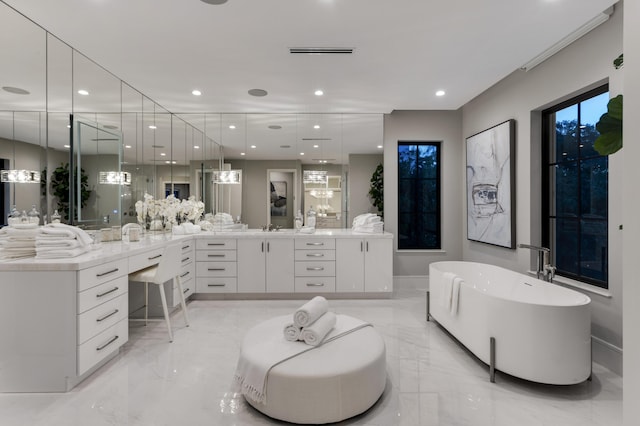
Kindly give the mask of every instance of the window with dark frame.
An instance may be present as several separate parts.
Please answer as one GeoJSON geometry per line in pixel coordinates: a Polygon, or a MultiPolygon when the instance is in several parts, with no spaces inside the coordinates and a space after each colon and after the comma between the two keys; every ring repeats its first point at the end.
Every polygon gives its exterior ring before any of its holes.
{"type": "Polygon", "coordinates": [[[398,250],[414,250],[441,249],[441,218],[440,213],[441,173],[440,168],[441,142],[418,142],[398,141],[398,250]]]}
{"type": "Polygon", "coordinates": [[[603,288],[608,288],[608,157],[599,155],[592,146],[599,134],[594,127],[601,115],[606,112],[609,98],[608,89],[605,85],[543,111],[542,116],[543,133],[542,156],[543,160],[542,187],[542,244],[552,249],[553,262],[559,275],[603,288]]]}

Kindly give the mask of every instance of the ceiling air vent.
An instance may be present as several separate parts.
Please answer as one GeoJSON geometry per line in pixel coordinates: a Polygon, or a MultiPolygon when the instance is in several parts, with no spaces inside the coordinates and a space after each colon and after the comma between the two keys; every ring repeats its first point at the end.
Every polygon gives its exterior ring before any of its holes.
{"type": "Polygon", "coordinates": [[[301,138],[301,140],[306,141],[330,141],[333,139],[329,138],[301,138]]]}
{"type": "Polygon", "coordinates": [[[315,54],[319,55],[324,54],[352,54],[354,50],[353,48],[321,48],[301,47],[296,48],[289,48],[291,54],[315,54]]]}

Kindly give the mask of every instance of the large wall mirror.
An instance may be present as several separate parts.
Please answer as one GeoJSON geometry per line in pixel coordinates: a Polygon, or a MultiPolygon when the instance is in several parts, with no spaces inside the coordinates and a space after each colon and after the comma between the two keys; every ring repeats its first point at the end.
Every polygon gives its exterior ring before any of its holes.
{"type": "Polygon", "coordinates": [[[207,213],[227,213],[254,228],[271,223],[289,227],[297,210],[308,210],[311,206],[319,213],[318,226],[349,227],[354,215],[374,210],[367,196],[371,174],[382,160],[383,114],[276,114],[172,113],[4,4],[0,2],[0,43],[4,56],[0,82],[0,165],[3,170],[30,170],[41,174],[41,184],[2,183],[0,197],[4,224],[9,210],[14,204],[21,210],[37,206],[45,218],[64,205],[53,184],[66,167],[75,190],[71,194],[74,212],[66,221],[88,227],[99,227],[105,224],[123,224],[136,221],[135,203],[147,193],[157,199],[172,195],[183,199],[192,196],[204,201],[207,213]],[[327,179],[320,183],[303,181],[304,173],[309,170],[326,172],[327,179]],[[100,173],[111,172],[111,176],[127,176],[127,182],[101,184],[100,173]],[[82,202],[82,168],[86,176],[88,199],[82,202]],[[285,170],[287,174],[284,179],[270,173],[285,170]],[[226,181],[227,173],[238,177],[238,181],[226,181]],[[277,200],[273,202],[272,187],[276,188],[277,200]]]}

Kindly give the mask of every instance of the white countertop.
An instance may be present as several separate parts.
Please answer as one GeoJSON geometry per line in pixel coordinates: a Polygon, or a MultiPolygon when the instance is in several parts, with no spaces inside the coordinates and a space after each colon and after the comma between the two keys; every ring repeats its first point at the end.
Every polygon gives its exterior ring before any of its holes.
{"type": "Polygon", "coordinates": [[[324,237],[343,238],[393,238],[393,234],[386,232],[381,234],[359,233],[354,232],[350,229],[317,229],[313,234],[299,233],[292,229],[284,229],[269,232],[258,229],[250,229],[242,231],[209,231],[196,234],[180,235],[174,235],[168,232],[164,233],[146,232],[140,242],[133,242],[119,241],[102,243],[90,252],[73,258],[57,259],[44,259],[28,258],[0,261],[0,272],[5,271],[75,271],[95,266],[141,253],[161,247],[169,241],[210,238],[254,238],[258,237],[271,238],[320,238],[324,237]]]}

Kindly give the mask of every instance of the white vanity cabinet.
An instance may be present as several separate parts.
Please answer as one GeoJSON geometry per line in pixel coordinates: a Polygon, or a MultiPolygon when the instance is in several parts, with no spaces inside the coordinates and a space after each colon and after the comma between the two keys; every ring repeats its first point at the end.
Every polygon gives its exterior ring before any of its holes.
{"type": "Polygon", "coordinates": [[[208,238],[196,239],[196,293],[237,293],[237,241],[233,238],[208,238]]]}
{"type": "Polygon", "coordinates": [[[238,293],[294,293],[294,243],[292,238],[238,238],[237,242],[238,250],[238,293]]]}
{"type": "Polygon", "coordinates": [[[335,243],[335,239],[331,238],[297,237],[295,241],[295,292],[302,293],[331,293],[335,292],[336,280],[335,276],[336,272],[335,262],[336,258],[335,243]]]}
{"type": "MultiPolygon", "coordinates": [[[[196,286],[195,273],[195,243],[192,239],[181,243],[181,267],[179,276],[183,287],[184,295],[185,299],[195,293],[196,286]]],[[[174,282],[172,302],[174,307],[180,304],[179,289],[176,282],[174,282]]]]}
{"type": "Polygon", "coordinates": [[[363,292],[367,293],[378,292],[393,292],[392,258],[393,240],[388,238],[336,238],[336,292],[363,292]]]}

